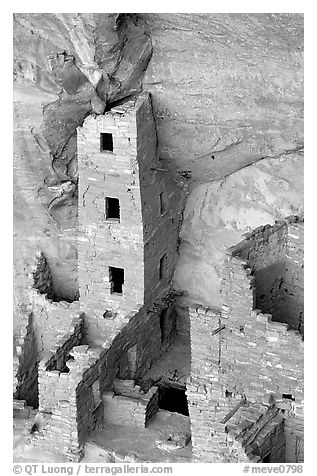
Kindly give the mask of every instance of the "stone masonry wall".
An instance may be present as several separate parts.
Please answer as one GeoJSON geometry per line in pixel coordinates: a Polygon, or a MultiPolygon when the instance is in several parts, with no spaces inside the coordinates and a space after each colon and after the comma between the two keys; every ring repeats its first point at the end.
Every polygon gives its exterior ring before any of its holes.
{"type": "Polygon", "coordinates": [[[40,361],[44,352],[55,347],[56,343],[69,332],[69,329],[74,318],[78,317],[79,313],[79,302],[75,301],[71,303],[65,301],[53,302],[44,295],[38,294],[36,290],[31,290],[30,294],[33,311],[34,321],[34,327],[36,335],[37,347],[40,361]]]}
{"type": "Polygon", "coordinates": [[[179,207],[181,196],[174,181],[167,176],[171,173],[158,170],[163,168],[157,158],[157,141],[151,104],[147,95],[142,95],[135,101],[129,101],[106,112],[104,116],[90,116],[78,131],[78,153],[80,182],[79,189],[79,219],[80,227],[79,250],[79,275],[82,310],[86,312],[88,319],[92,316],[102,316],[107,309],[123,316],[132,311],[136,312],[143,304],[149,305],[166,292],[166,288],[173,275],[177,251],[177,242],[180,219],[179,207]],[[109,266],[124,269],[124,281],[122,295],[111,292],[111,283],[109,277],[109,266]],[[105,202],[107,197],[118,198],[120,203],[120,219],[106,219],[105,202]],[[113,144],[113,151],[100,151],[100,133],[112,134],[113,144]],[[161,213],[160,192],[166,209],[161,213]],[[160,260],[166,255],[161,271],[160,279],[160,260]]]}
{"type": "Polygon", "coordinates": [[[271,395],[279,409],[284,412],[285,422],[286,450],[286,462],[296,462],[303,461],[303,354],[304,348],[302,339],[298,331],[288,330],[288,324],[272,321],[272,316],[253,309],[254,280],[247,262],[234,257],[229,257],[224,267],[222,286],[223,304],[221,319],[222,325],[226,326],[222,333],[222,339],[220,345],[222,376],[222,381],[226,386],[228,391],[234,394],[245,394],[249,401],[267,403],[271,395]]]}
{"type": "MultiPolygon", "coordinates": [[[[111,390],[115,379],[139,379],[164,350],[161,341],[160,315],[173,301],[170,283],[175,263],[174,253],[166,253],[174,248],[176,254],[179,219],[171,216],[177,214],[177,200],[181,196],[171,192],[172,184],[170,180],[169,198],[173,201],[168,204],[168,196],[160,200],[164,176],[157,180],[156,174],[158,170],[150,171],[149,165],[156,165],[156,136],[150,103],[147,95],[135,101],[129,101],[102,116],[90,116],[78,133],[80,187],[79,218],[80,225],[79,254],[80,310],[85,311],[84,326],[81,331],[88,345],[76,341],[76,331],[67,332],[62,339],[65,343],[41,363],[40,388],[42,412],[49,414],[43,437],[48,447],[61,430],[64,438],[58,443],[60,451],[73,460],[78,459],[84,444],[93,428],[102,421],[104,413],[102,395],[111,390]],[[112,292],[108,266],[124,269],[123,294],[112,292]],[[106,217],[106,197],[120,198],[120,219],[106,217]],[[113,150],[100,150],[100,134],[112,134],[113,150]],[[154,276],[145,275],[144,269],[151,267],[156,260],[154,276]],[[156,177],[152,184],[143,192],[143,185],[152,177],[156,177]],[[165,253],[166,257],[159,277],[160,259],[165,253]],[[161,213],[161,203],[172,210],[161,213]],[[150,225],[154,218],[159,221],[155,228],[150,225]],[[153,190],[157,192],[157,197],[151,203],[153,190]],[[154,250],[158,245],[159,253],[155,255],[154,250]],[[73,356],[75,360],[67,359],[67,355],[73,356]],[[156,244],[156,236],[161,243],[156,244]]],[[[149,417],[155,405],[145,411],[145,420],[149,417]]],[[[44,305],[36,295],[35,304],[44,305]]],[[[108,141],[106,148],[112,149],[108,141]]]]}
{"type": "Polygon", "coordinates": [[[71,303],[65,301],[53,302],[52,279],[46,259],[41,251],[36,256],[33,264],[27,269],[24,286],[28,294],[28,304],[17,305],[20,318],[19,335],[15,329],[14,339],[16,356],[15,361],[15,381],[14,394],[15,398],[26,400],[27,404],[38,408],[38,387],[37,383],[38,365],[43,357],[45,352],[56,348],[57,342],[67,334],[73,319],[79,315],[79,302],[75,301],[71,303]]]}
{"type": "Polygon", "coordinates": [[[303,334],[304,330],[304,274],[303,270],[304,266],[304,226],[302,221],[298,220],[288,224],[288,238],[286,260],[286,269],[282,291],[285,297],[283,305],[284,304],[285,313],[288,317],[289,322],[292,324],[292,327],[298,330],[303,334]]]}
{"type": "Polygon", "coordinates": [[[285,461],[285,446],[284,419],[278,408],[274,405],[266,406],[267,405],[245,403],[231,416],[226,423],[226,432],[228,436],[228,451],[231,457],[236,457],[240,462],[246,459],[256,462],[263,462],[264,458],[268,458],[270,462],[281,463],[285,461]]]}
{"type": "MultiPolygon", "coordinates": [[[[46,424],[42,435],[36,440],[42,442],[43,447],[54,448],[66,455],[73,460],[79,459],[85,442],[97,424],[101,424],[107,412],[102,399],[103,394],[112,390],[115,379],[120,378],[128,379],[132,377],[136,380],[142,377],[153,361],[159,357],[162,352],[159,317],[163,303],[157,302],[155,308],[146,311],[144,307],[137,313],[131,313],[124,318],[106,319],[97,317],[93,321],[95,327],[91,328],[91,333],[86,342],[86,327],[84,322],[80,321],[80,326],[74,327],[75,319],[72,323],[67,334],[61,339],[58,346],[50,352],[40,364],[39,372],[40,392],[40,409],[46,417],[46,424]],[[64,436],[58,443],[54,443],[58,432],[62,432],[64,436]],[[72,355],[75,360],[67,358],[72,355]]],[[[146,409],[144,416],[145,420],[151,417],[146,409]]]]}
{"type": "Polygon", "coordinates": [[[255,291],[256,307],[260,309],[264,312],[271,313],[276,321],[283,319],[283,294],[280,290],[284,280],[286,265],[287,229],[287,222],[282,222],[272,226],[268,225],[259,227],[252,232],[245,235],[246,239],[237,245],[229,249],[233,256],[241,257],[247,261],[255,277],[255,291]]]}
{"type": "Polygon", "coordinates": [[[117,378],[133,379],[137,380],[143,376],[146,371],[151,365],[162,353],[159,315],[159,311],[154,311],[148,312],[143,308],[137,313],[128,315],[123,319],[114,319],[111,323],[107,320],[95,319],[95,335],[97,335],[104,348],[108,347],[109,349],[106,354],[102,356],[100,363],[100,382],[101,392],[111,390],[113,381],[117,378]]]}
{"type": "Polygon", "coordinates": [[[105,411],[104,418],[106,424],[117,424],[131,426],[142,429],[146,427],[147,423],[158,410],[158,387],[151,387],[148,392],[144,393],[139,386],[135,385],[133,380],[114,380],[114,391],[108,391],[103,394],[103,398],[105,411]]]}
{"type": "Polygon", "coordinates": [[[39,409],[44,417],[45,424],[43,429],[34,439],[34,445],[67,455],[70,460],[78,461],[82,455],[82,446],[90,432],[102,418],[101,407],[101,395],[94,394],[93,387],[99,376],[98,360],[103,348],[95,349],[89,349],[89,345],[82,345],[85,340],[82,317],[73,321],[68,333],[54,352],[49,352],[39,365],[39,379],[40,405],[39,409]]]}
{"type": "MultiPolygon", "coordinates": [[[[262,453],[254,453],[262,458],[270,445],[271,456],[280,461],[284,458],[286,462],[303,462],[303,341],[299,332],[288,329],[288,324],[272,321],[272,316],[256,309],[256,283],[255,265],[265,270],[265,253],[268,253],[268,267],[276,261],[287,260],[292,251],[300,265],[302,250],[302,228],[294,217],[270,227],[260,227],[242,243],[228,250],[228,256],[223,269],[222,287],[223,309],[208,309],[198,305],[190,310],[191,356],[192,362],[191,373],[187,386],[187,395],[191,420],[193,449],[194,458],[198,461],[223,462],[242,461],[246,454],[243,448],[237,449],[228,456],[229,441],[226,435],[226,425],[230,424],[234,415],[248,404],[252,404],[252,414],[258,406],[275,407],[283,419],[283,432],[286,444],[279,445],[276,430],[279,434],[282,428],[278,423],[272,434],[261,428],[262,453]],[[288,227],[293,227],[295,222],[297,231],[289,234],[293,241],[288,241],[288,227]],[[257,264],[252,243],[259,252],[257,264]]],[[[256,424],[249,415],[249,423],[241,421],[242,425],[256,424]]],[[[295,283],[301,283],[299,277],[295,283]]]]}
{"type": "Polygon", "coordinates": [[[172,178],[171,171],[165,163],[158,158],[157,151],[157,140],[151,102],[147,100],[143,100],[136,115],[138,133],[137,138],[137,154],[139,165],[144,247],[144,257],[145,305],[151,304],[154,300],[164,296],[167,284],[171,282],[178,257],[177,246],[180,226],[182,218],[182,195],[172,178]],[[160,261],[165,255],[162,275],[160,279],[160,261]]]}
{"type": "Polygon", "coordinates": [[[137,128],[135,114],[129,114],[129,109],[135,104],[130,102],[121,113],[115,109],[102,116],[89,116],[82,127],[78,129],[79,197],[79,239],[78,248],[80,293],[82,309],[88,315],[102,315],[108,309],[130,311],[139,307],[144,301],[144,282],[143,235],[140,190],[136,143],[137,139],[137,128]],[[109,266],[124,268],[123,295],[111,294],[111,284],[109,280],[109,266]],[[120,202],[120,222],[113,220],[107,221],[105,207],[106,197],[118,198],[120,202]],[[100,151],[100,133],[112,133],[113,141],[113,152],[100,151]]]}
{"type": "MultiPolygon", "coordinates": [[[[194,308],[190,308],[191,362],[191,373],[186,386],[186,390],[191,426],[191,434],[193,450],[193,460],[203,462],[230,462],[225,454],[227,450],[227,437],[225,433],[225,424],[221,423],[230,408],[228,399],[225,398],[225,391],[220,382],[219,345],[220,333],[213,333],[220,327],[220,309],[207,309],[198,305],[194,308]]],[[[242,397],[238,398],[231,406],[235,406],[242,397]]]]}
{"type": "MultiPolygon", "coordinates": [[[[281,462],[285,456],[286,462],[303,461],[303,377],[302,362],[303,350],[302,341],[296,332],[286,330],[285,324],[272,322],[268,317],[255,311],[242,321],[235,321],[232,317],[223,318],[218,310],[199,307],[190,309],[192,366],[186,392],[189,406],[194,460],[206,462],[240,462],[251,459],[259,453],[246,455],[240,441],[240,450],[233,450],[228,439],[228,425],[232,423],[232,416],[249,402],[252,406],[241,423],[244,429],[253,424],[274,404],[284,418],[284,430],[286,441],[286,455],[284,446],[277,445],[279,440],[270,433],[267,437],[273,443],[270,449],[281,462]],[[289,348],[296,349],[295,356],[290,355],[289,348]],[[282,397],[294,395],[295,401],[282,397]],[[295,454],[295,441],[298,454],[295,454]]],[[[267,439],[263,436],[261,446],[268,447],[267,439]]],[[[262,435],[266,433],[260,424],[262,435]]],[[[232,300],[237,303],[237,294],[232,300]]],[[[237,281],[241,283],[241,277],[237,277],[237,281]]]]}
{"type": "MultiPolygon", "coordinates": [[[[69,371],[68,367],[64,367],[70,356],[70,352],[74,347],[82,344],[84,338],[83,333],[83,324],[82,319],[77,317],[73,320],[68,333],[56,344],[54,348],[49,351],[45,352],[44,356],[40,363],[39,370],[39,388],[40,392],[39,401],[39,410],[48,413],[52,411],[57,404],[59,400],[62,400],[59,387],[55,380],[61,376],[59,375],[67,374],[69,371]]],[[[66,395],[63,395],[65,400],[67,400],[66,395]]]]}
{"type": "Polygon", "coordinates": [[[245,235],[246,239],[228,250],[232,255],[246,260],[255,278],[255,291],[256,307],[265,312],[272,314],[273,320],[288,323],[292,329],[303,331],[303,250],[304,242],[303,217],[289,217],[272,226],[268,225],[259,227],[252,232],[245,235]]]}

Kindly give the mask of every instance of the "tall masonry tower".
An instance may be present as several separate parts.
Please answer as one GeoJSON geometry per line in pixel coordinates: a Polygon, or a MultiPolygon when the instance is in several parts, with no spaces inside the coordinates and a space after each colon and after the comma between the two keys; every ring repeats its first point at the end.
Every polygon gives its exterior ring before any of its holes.
{"type": "Polygon", "coordinates": [[[157,155],[157,142],[155,126],[149,94],[142,94],[135,100],[131,100],[110,110],[103,115],[90,115],[78,130],[79,196],[79,243],[78,250],[80,299],[83,311],[90,317],[111,314],[125,314],[151,304],[167,292],[175,268],[178,231],[180,217],[179,208],[181,197],[179,190],[159,161],[157,155]]]}

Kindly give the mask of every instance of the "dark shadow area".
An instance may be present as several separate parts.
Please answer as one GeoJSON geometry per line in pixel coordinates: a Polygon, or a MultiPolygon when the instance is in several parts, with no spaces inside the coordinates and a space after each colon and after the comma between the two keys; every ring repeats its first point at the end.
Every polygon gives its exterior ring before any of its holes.
{"type": "Polygon", "coordinates": [[[111,133],[100,133],[100,151],[102,152],[106,151],[111,152],[113,152],[113,137],[111,133]]]}
{"type": "Polygon", "coordinates": [[[17,386],[14,394],[14,398],[20,400],[25,400],[28,405],[34,408],[38,408],[39,401],[38,398],[38,368],[39,360],[37,348],[38,346],[34,325],[33,313],[30,313],[28,321],[26,336],[24,342],[24,346],[22,354],[19,359],[19,369],[17,375],[17,386]]]}
{"type": "Polygon", "coordinates": [[[115,219],[119,221],[120,221],[120,206],[119,199],[110,197],[106,197],[106,202],[105,206],[106,210],[106,219],[115,219]]]}
{"type": "Polygon", "coordinates": [[[111,284],[111,293],[115,293],[122,294],[123,290],[124,278],[124,270],[123,268],[109,267],[109,277],[111,284]]]}
{"type": "Polygon", "coordinates": [[[44,295],[53,302],[59,302],[64,301],[70,303],[74,302],[79,300],[79,291],[76,292],[72,299],[61,295],[55,291],[54,282],[50,268],[47,259],[42,252],[37,258],[37,266],[36,270],[33,274],[33,279],[34,283],[33,286],[40,294],[44,295]]]}
{"type": "Polygon", "coordinates": [[[177,389],[172,387],[160,386],[159,389],[159,408],[173,412],[179,413],[186,416],[189,416],[187,398],[184,390],[177,389]]]}

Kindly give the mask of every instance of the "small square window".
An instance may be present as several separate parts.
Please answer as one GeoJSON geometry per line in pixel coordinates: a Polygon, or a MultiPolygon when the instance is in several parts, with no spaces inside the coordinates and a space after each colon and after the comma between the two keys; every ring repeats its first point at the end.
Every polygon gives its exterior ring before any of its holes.
{"type": "Polygon", "coordinates": [[[167,255],[168,254],[166,254],[161,257],[159,267],[159,279],[161,280],[165,278],[166,274],[167,255]]]}
{"type": "Polygon", "coordinates": [[[109,267],[109,278],[111,285],[111,293],[122,294],[123,290],[124,278],[124,270],[123,268],[109,267]]]}
{"type": "Polygon", "coordinates": [[[120,222],[120,206],[119,199],[110,197],[106,197],[105,206],[106,221],[107,220],[120,222]]]}
{"type": "Polygon", "coordinates": [[[111,133],[100,133],[100,151],[106,151],[113,152],[113,137],[111,133]]]}

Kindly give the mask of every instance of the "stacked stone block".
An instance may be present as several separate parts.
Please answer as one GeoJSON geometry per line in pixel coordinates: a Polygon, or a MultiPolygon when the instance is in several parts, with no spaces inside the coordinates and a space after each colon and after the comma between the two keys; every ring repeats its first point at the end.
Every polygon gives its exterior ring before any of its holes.
{"type": "Polygon", "coordinates": [[[141,203],[136,145],[137,137],[137,128],[135,114],[128,114],[134,103],[130,101],[121,112],[111,111],[102,116],[89,116],[77,133],[79,172],[79,241],[78,245],[79,257],[79,280],[82,309],[90,315],[102,316],[107,309],[122,309],[127,312],[143,304],[144,286],[143,243],[141,203]],[[122,296],[111,294],[111,284],[109,280],[109,266],[124,268],[125,272],[122,296]],[[120,222],[107,221],[105,207],[106,197],[114,197],[120,199],[120,222]],[[100,133],[109,133],[113,135],[113,151],[100,151],[100,133]]]}
{"type": "Polygon", "coordinates": [[[243,461],[247,458],[253,460],[257,454],[261,460],[270,451],[275,461],[298,462],[303,461],[303,341],[299,332],[289,329],[289,324],[273,321],[272,315],[256,309],[256,279],[254,269],[266,269],[265,252],[268,252],[268,268],[276,260],[289,259],[285,254],[296,248],[296,256],[299,261],[302,239],[289,236],[297,245],[292,244],[288,237],[290,224],[298,229],[296,236],[300,235],[302,226],[295,217],[273,226],[260,227],[243,242],[228,250],[228,256],[224,265],[221,290],[223,299],[222,311],[196,306],[190,310],[192,368],[187,390],[192,431],[193,452],[195,460],[210,462],[231,462],[243,461]],[[258,450],[243,437],[240,430],[255,430],[257,422],[261,422],[257,440],[258,450]],[[273,405],[277,413],[267,424],[261,426],[265,419],[261,415],[272,412],[273,405]],[[228,430],[239,416],[241,429],[234,434],[228,430]],[[260,406],[260,419],[255,411],[255,406],[260,406]],[[230,439],[224,436],[229,432],[230,439]],[[249,414],[245,414],[247,405],[249,414]]]}
{"type": "MultiPolygon", "coordinates": [[[[46,296],[35,293],[32,303],[43,356],[39,369],[40,407],[46,422],[43,430],[36,439],[43,446],[65,454],[72,460],[79,459],[83,446],[92,430],[102,422],[104,412],[102,395],[110,390],[115,379],[141,378],[152,363],[164,350],[161,344],[160,313],[170,304],[165,301],[169,295],[176,259],[181,196],[176,186],[157,157],[155,125],[149,95],[141,95],[138,99],[130,101],[107,112],[102,116],[90,116],[78,131],[79,189],[79,237],[78,244],[80,303],[54,303],[46,296]],[[121,293],[114,290],[109,268],[124,268],[124,280],[121,293]],[[106,198],[119,199],[120,215],[115,218],[107,215],[106,198]],[[85,317],[79,328],[74,327],[74,316],[79,314],[79,306],[85,317]],[[112,141],[102,145],[101,134],[112,134],[112,141]],[[44,353],[47,348],[51,350],[50,354],[44,353]],[[47,331],[42,332],[43,322],[47,331]],[[56,438],[59,432],[63,438],[56,438]]],[[[152,389],[139,400],[143,427],[157,410],[158,401],[157,391],[152,389]]],[[[115,402],[119,397],[121,412],[128,397],[116,396],[115,402]]]]}
{"type": "Polygon", "coordinates": [[[269,406],[261,404],[256,404],[244,403],[238,410],[229,420],[226,425],[226,432],[228,435],[228,449],[232,457],[241,462],[245,461],[260,462],[269,455],[271,462],[285,462],[285,446],[284,423],[284,418],[279,412],[275,405],[269,406]]]}
{"type": "Polygon", "coordinates": [[[115,379],[113,386],[114,391],[105,392],[103,396],[104,406],[104,425],[111,424],[131,426],[137,428],[145,428],[147,424],[153,416],[158,410],[158,387],[151,387],[147,393],[143,392],[140,387],[134,384],[134,381],[128,380],[119,380],[115,379]]]}
{"type": "Polygon", "coordinates": [[[274,320],[288,323],[291,328],[302,331],[303,323],[303,247],[304,243],[303,218],[294,216],[275,223],[273,226],[269,225],[259,227],[252,232],[245,235],[245,240],[229,249],[228,253],[235,257],[246,260],[255,278],[255,291],[256,307],[267,313],[272,314],[274,320]]]}
{"type": "MultiPolygon", "coordinates": [[[[221,384],[219,354],[221,334],[220,309],[209,309],[199,305],[189,309],[191,328],[191,373],[186,386],[186,390],[191,424],[191,430],[194,461],[207,462],[226,462],[227,458],[225,425],[222,421],[230,409],[229,403],[225,396],[225,390],[221,384]]],[[[231,406],[233,406],[238,402],[234,401],[231,406]]]]}
{"type": "Polygon", "coordinates": [[[82,345],[84,338],[81,318],[76,320],[70,329],[70,335],[66,335],[55,352],[51,352],[40,362],[39,369],[40,410],[44,418],[45,425],[43,429],[34,439],[34,444],[67,455],[70,460],[76,461],[81,458],[82,446],[89,434],[98,422],[102,420],[102,414],[98,409],[99,405],[93,393],[92,386],[99,377],[98,360],[103,349],[92,349],[87,345],[82,345]]]}
{"type": "Polygon", "coordinates": [[[304,267],[304,228],[302,219],[288,223],[288,243],[287,241],[286,267],[285,280],[283,284],[283,291],[287,297],[284,301],[284,306],[286,306],[288,315],[293,327],[300,331],[303,335],[304,331],[304,275],[303,271],[304,267]]]}
{"type": "MultiPolygon", "coordinates": [[[[237,249],[245,249],[246,243],[235,246],[234,256],[228,257],[223,270],[222,291],[223,298],[222,319],[227,320],[226,329],[223,334],[225,341],[221,348],[222,365],[231,369],[223,374],[223,381],[234,390],[243,390],[249,401],[268,403],[270,396],[274,399],[276,405],[283,413],[285,420],[284,429],[286,441],[286,451],[285,458],[287,462],[294,462],[303,461],[303,341],[299,332],[289,329],[289,324],[273,321],[271,314],[264,314],[252,307],[247,288],[243,283],[250,283],[250,291],[255,291],[256,281],[252,281],[251,272],[252,263],[240,258],[240,266],[237,249]],[[296,440],[296,452],[294,446],[296,440]]],[[[279,226],[287,230],[286,246],[288,246],[288,230],[289,224],[297,220],[292,218],[271,227],[273,235],[279,226]]],[[[269,228],[265,227],[266,233],[269,228]]],[[[245,254],[241,253],[244,259],[245,254]]]]}
{"type": "Polygon", "coordinates": [[[143,307],[138,313],[131,317],[129,323],[121,324],[121,328],[118,327],[116,332],[113,332],[113,340],[109,346],[109,350],[105,357],[105,361],[100,367],[100,381],[102,392],[110,390],[114,380],[118,377],[127,379],[131,378],[129,359],[129,351],[133,346],[135,358],[133,363],[134,379],[136,380],[142,377],[155,359],[159,357],[161,353],[161,345],[159,321],[159,315],[156,313],[147,313],[143,307]]]}
{"type": "Polygon", "coordinates": [[[79,190],[79,222],[80,226],[79,249],[79,279],[82,310],[86,312],[88,320],[96,316],[102,317],[106,310],[111,310],[122,315],[137,310],[145,304],[152,304],[155,300],[163,296],[174,271],[180,215],[178,211],[181,197],[175,184],[161,168],[157,156],[157,141],[151,105],[148,95],[141,95],[134,101],[129,101],[118,107],[112,109],[101,116],[90,116],[78,130],[79,190]],[[111,292],[111,280],[109,276],[109,267],[124,268],[124,283],[121,295],[111,292]],[[105,202],[107,197],[117,198],[120,202],[120,220],[106,219],[105,202]],[[102,133],[112,134],[113,142],[113,151],[100,150],[100,137],[102,133]],[[166,213],[160,214],[160,194],[163,190],[167,196],[168,204],[166,213]],[[163,276],[159,276],[160,257],[167,255],[163,276]]]}
{"type": "Polygon", "coordinates": [[[36,256],[35,261],[26,269],[27,277],[25,286],[28,291],[29,305],[19,306],[19,318],[20,322],[19,333],[15,335],[16,362],[14,372],[15,381],[14,394],[15,398],[26,400],[29,405],[38,408],[38,365],[46,351],[54,351],[58,346],[58,341],[64,337],[71,327],[71,322],[79,316],[79,302],[70,303],[65,301],[52,302],[52,278],[47,261],[43,253],[39,252],[36,256]]]}

